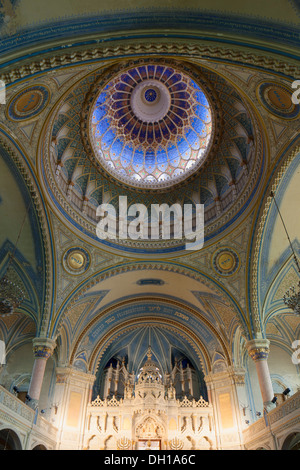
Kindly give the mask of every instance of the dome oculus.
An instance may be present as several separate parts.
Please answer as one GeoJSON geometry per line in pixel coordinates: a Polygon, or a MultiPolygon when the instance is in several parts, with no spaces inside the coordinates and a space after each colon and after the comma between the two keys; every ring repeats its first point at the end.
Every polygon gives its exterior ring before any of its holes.
{"type": "Polygon", "coordinates": [[[202,89],[193,78],[174,67],[157,64],[143,64],[118,73],[100,89],[94,101],[89,120],[90,139],[96,159],[105,170],[116,179],[137,187],[161,188],[169,186],[184,179],[198,169],[206,159],[212,138],[212,115],[209,103],[202,89]]]}

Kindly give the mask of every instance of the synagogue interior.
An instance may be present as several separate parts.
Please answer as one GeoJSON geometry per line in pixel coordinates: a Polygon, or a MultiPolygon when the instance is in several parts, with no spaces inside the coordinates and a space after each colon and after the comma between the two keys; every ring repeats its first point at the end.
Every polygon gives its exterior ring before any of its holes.
{"type": "Polygon", "coordinates": [[[296,0],[227,0],[154,1],[94,0],[0,0],[0,450],[198,451],[205,450],[300,450],[300,60],[300,2],[296,0]]]}

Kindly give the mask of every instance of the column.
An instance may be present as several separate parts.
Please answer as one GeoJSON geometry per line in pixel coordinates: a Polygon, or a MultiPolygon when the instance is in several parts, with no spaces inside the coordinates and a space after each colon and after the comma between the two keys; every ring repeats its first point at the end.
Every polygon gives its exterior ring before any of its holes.
{"type": "Polygon", "coordinates": [[[35,359],[28,394],[30,398],[29,405],[34,408],[37,407],[42,387],[46,365],[48,359],[53,353],[54,349],[56,345],[55,341],[48,338],[35,338],[33,341],[33,350],[35,359]]]}
{"type": "Polygon", "coordinates": [[[274,394],[270,374],[267,361],[269,352],[269,341],[266,339],[255,339],[247,342],[246,347],[251,358],[254,360],[255,364],[260,387],[264,407],[267,409],[273,407],[272,401],[274,394]]]}
{"type": "Polygon", "coordinates": [[[119,378],[120,370],[120,366],[119,362],[117,362],[117,366],[115,371],[114,384],[114,394],[117,395],[118,391],[119,378]]]}
{"type": "Polygon", "coordinates": [[[243,384],[243,372],[231,366],[227,367],[225,363],[217,372],[209,372],[205,377],[209,400],[213,407],[214,413],[214,419],[212,425],[214,429],[216,443],[214,448],[222,450],[242,450],[243,442],[242,432],[243,428],[241,420],[239,403],[237,391],[237,387],[243,384]]]}
{"type": "Polygon", "coordinates": [[[56,370],[57,377],[52,407],[53,407],[51,419],[52,424],[58,429],[57,449],[62,450],[82,450],[84,447],[84,440],[88,439],[90,423],[90,414],[86,411],[91,400],[93,385],[95,381],[95,376],[88,372],[83,372],[72,367],[57,367],[56,370]]]}
{"type": "Polygon", "coordinates": [[[193,387],[192,374],[191,370],[189,366],[189,364],[187,364],[187,375],[188,385],[189,395],[192,396],[193,396],[193,387]]]}
{"type": "Polygon", "coordinates": [[[179,368],[180,377],[181,389],[182,394],[184,397],[185,391],[184,376],[182,363],[181,361],[179,368]]]}
{"type": "Polygon", "coordinates": [[[108,379],[107,386],[107,391],[105,396],[104,397],[104,398],[108,398],[110,394],[112,385],[113,372],[113,368],[111,363],[107,373],[107,381],[108,379]]]}

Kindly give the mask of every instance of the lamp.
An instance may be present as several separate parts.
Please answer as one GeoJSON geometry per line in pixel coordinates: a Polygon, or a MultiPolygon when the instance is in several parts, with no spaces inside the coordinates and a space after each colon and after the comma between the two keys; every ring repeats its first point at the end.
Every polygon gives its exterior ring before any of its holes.
{"type": "Polygon", "coordinates": [[[274,405],[277,401],[277,397],[275,395],[271,401],[274,405]]]}
{"type": "Polygon", "coordinates": [[[283,395],[285,395],[285,396],[289,394],[290,393],[290,389],[288,388],[283,391],[283,395]]]}
{"type": "MultiPolygon", "coordinates": [[[[300,315],[300,279],[297,286],[291,286],[287,291],[283,297],[283,300],[286,306],[294,311],[294,313],[300,315]]],[[[284,222],[278,207],[273,190],[270,194],[273,199],[278,212],[280,217],[288,239],[290,246],[292,250],[294,259],[296,265],[300,277],[300,269],[299,262],[296,255],[294,250],[289,236],[284,222]]]]}
{"type": "Polygon", "coordinates": [[[22,288],[19,284],[16,274],[14,270],[10,269],[14,258],[18,242],[20,238],[21,234],[31,203],[30,201],[25,214],[24,219],[21,226],[14,249],[13,253],[9,255],[9,261],[5,272],[3,276],[0,280],[0,316],[5,316],[13,314],[17,308],[21,305],[25,297],[25,293],[22,288]]]}
{"type": "Polygon", "coordinates": [[[10,275],[7,269],[6,273],[0,281],[0,315],[5,316],[9,315],[15,312],[15,311],[21,304],[24,299],[24,293],[22,289],[15,280],[10,279],[10,275]]]}

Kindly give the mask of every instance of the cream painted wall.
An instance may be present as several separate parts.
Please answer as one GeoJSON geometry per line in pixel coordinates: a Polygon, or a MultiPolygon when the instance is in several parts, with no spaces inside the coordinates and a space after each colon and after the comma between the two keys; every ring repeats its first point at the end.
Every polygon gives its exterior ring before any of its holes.
{"type": "MultiPolygon", "coordinates": [[[[21,229],[27,209],[19,188],[13,176],[9,170],[5,162],[0,157],[0,195],[1,199],[0,204],[0,248],[8,238],[14,245],[17,241],[18,235],[21,229]]],[[[27,217],[23,227],[17,247],[22,253],[25,258],[30,262],[33,269],[35,269],[36,263],[35,250],[31,227],[28,217],[27,217]]]]}
{"type": "MultiPolygon", "coordinates": [[[[292,242],[297,238],[300,243],[300,214],[299,210],[300,196],[300,158],[298,158],[299,162],[298,166],[291,179],[285,193],[281,204],[278,204],[280,212],[282,216],[290,238],[292,242]]],[[[275,263],[279,260],[282,254],[289,246],[288,239],[279,215],[277,215],[269,246],[268,269],[269,271],[275,263]]]]}
{"type": "Polygon", "coordinates": [[[280,383],[282,377],[282,383],[286,388],[290,388],[294,394],[299,386],[300,389],[300,376],[295,366],[292,361],[292,349],[290,353],[286,351],[282,348],[271,344],[269,356],[268,361],[270,373],[274,383],[274,381],[279,380],[280,383]]]}

